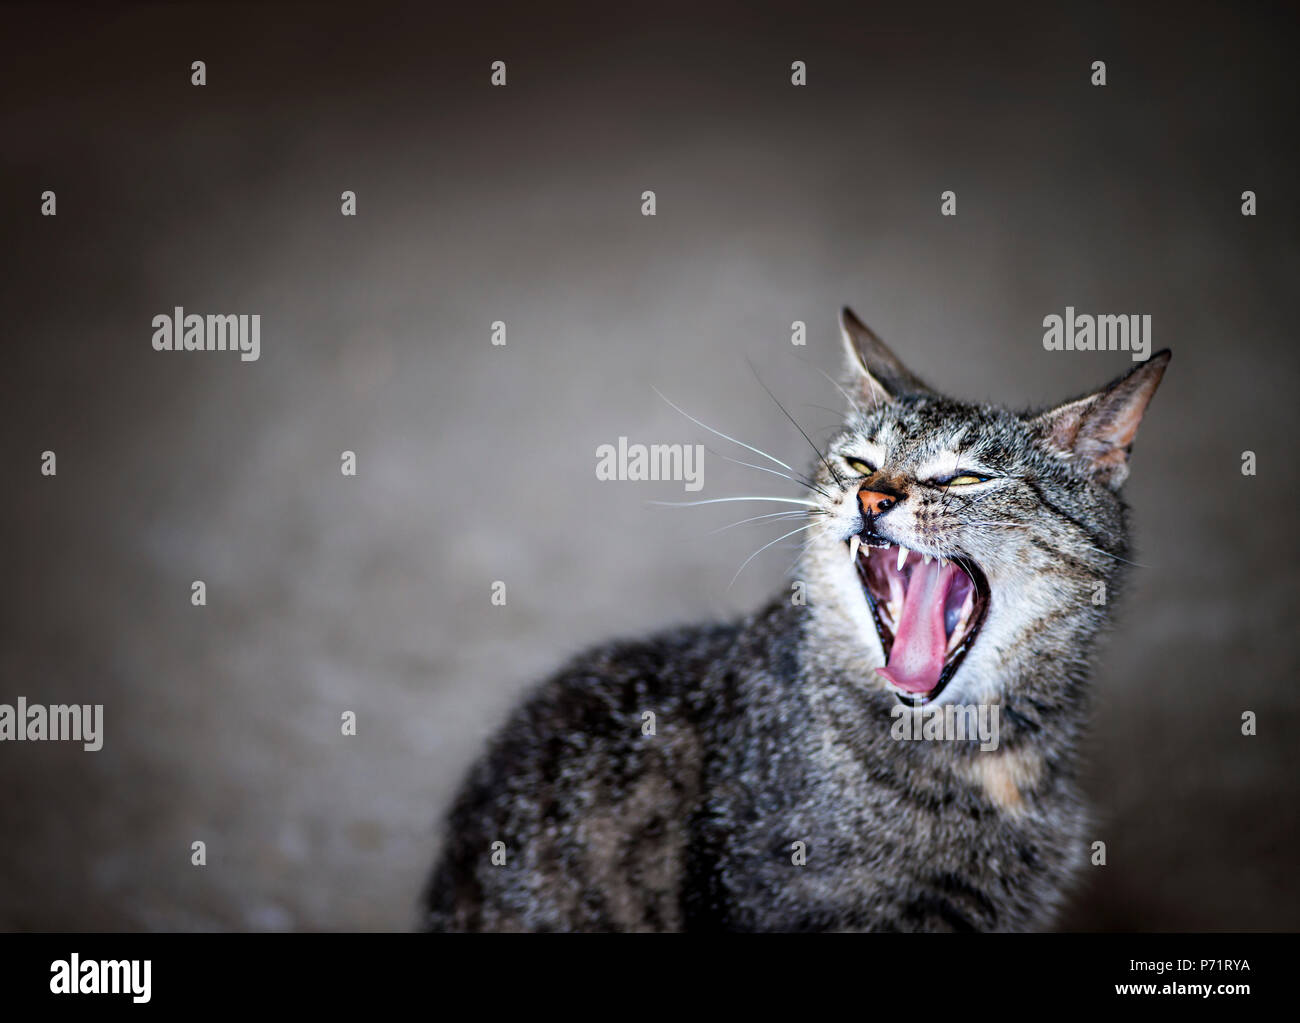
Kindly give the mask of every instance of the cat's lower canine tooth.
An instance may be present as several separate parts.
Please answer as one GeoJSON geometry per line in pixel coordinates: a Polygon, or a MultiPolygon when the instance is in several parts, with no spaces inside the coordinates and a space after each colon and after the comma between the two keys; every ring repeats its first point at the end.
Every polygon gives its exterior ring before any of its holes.
{"type": "Polygon", "coordinates": [[[946,652],[950,654],[956,647],[967,629],[974,607],[974,591],[967,594],[967,596],[960,611],[959,618],[948,641],[946,652]]]}

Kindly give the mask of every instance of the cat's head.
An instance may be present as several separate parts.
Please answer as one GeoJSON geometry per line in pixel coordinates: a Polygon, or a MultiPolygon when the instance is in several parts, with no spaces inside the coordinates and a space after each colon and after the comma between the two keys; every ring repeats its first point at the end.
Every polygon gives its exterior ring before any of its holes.
{"type": "Polygon", "coordinates": [[[1170,359],[1163,350],[1106,388],[1048,410],[1024,413],[945,398],[918,380],[847,308],[840,318],[849,365],[850,415],[814,472],[821,512],[804,555],[815,613],[836,633],[859,675],[907,702],[982,702],[995,699],[1045,667],[1065,671],[1087,659],[1084,646],[1103,621],[1128,549],[1124,506],[1117,492],[1128,473],[1129,452],[1142,416],[1170,359]]]}

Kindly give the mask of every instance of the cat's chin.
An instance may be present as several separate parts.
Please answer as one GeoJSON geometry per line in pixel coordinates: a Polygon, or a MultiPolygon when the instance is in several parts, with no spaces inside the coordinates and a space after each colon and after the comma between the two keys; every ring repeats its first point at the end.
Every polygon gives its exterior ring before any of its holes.
{"type": "Polygon", "coordinates": [[[866,530],[846,541],[886,659],[886,666],[876,670],[891,691],[907,704],[922,705],[938,699],[953,679],[976,640],[989,610],[990,592],[987,576],[970,558],[940,559],[907,548],[866,530]]]}

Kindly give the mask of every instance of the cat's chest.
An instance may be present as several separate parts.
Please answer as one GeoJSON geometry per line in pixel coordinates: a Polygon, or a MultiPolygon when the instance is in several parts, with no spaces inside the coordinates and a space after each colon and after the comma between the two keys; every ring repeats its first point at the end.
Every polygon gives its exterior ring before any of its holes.
{"type": "Polygon", "coordinates": [[[737,807],[731,819],[746,822],[730,847],[737,855],[726,867],[756,927],[878,929],[1021,929],[1059,898],[1080,858],[1082,818],[1064,803],[1058,806],[1026,805],[1008,809],[981,795],[983,782],[953,779],[949,785],[904,789],[886,774],[865,769],[811,778],[799,797],[750,801],[747,812],[737,807]],[[938,918],[924,915],[935,905],[941,909],[938,918]]]}

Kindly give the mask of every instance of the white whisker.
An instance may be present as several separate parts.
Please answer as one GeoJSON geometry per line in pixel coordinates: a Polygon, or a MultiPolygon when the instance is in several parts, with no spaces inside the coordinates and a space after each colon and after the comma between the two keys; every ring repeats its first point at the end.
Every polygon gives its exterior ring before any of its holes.
{"type": "MultiPolygon", "coordinates": [[[[865,417],[867,412],[858,402],[841,384],[819,367],[812,367],[819,373],[829,381],[846,399],[849,403],[852,409],[858,414],[865,417]]],[[[799,361],[804,362],[805,365],[810,365],[800,357],[799,361]]],[[[836,410],[826,410],[833,412],[836,410]]]]}
{"type": "Polygon", "coordinates": [[[967,574],[977,593],[979,588],[973,575],[961,560],[955,559],[950,559],[967,574]]]}
{"type": "Polygon", "coordinates": [[[793,467],[758,448],[740,441],[705,424],[680,408],[664,395],[656,388],[651,385],[657,395],[676,411],[699,426],[720,437],[754,452],[792,472],[796,471],[793,467]]]}
{"type": "Polygon", "coordinates": [[[774,469],[746,462],[716,451],[706,446],[706,450],[713,454],[739,465],[773,474],[821,494],[829,499],[831,495],[811,481],[801,476],[798,478],[774,469]]]}
{"type": "Polygon", "coordinates": [[[820,524],[817,522],[813,522],[800,527],[787,533],[764,545],[750,555],[742,564],[728,585],[729,590],[743,570],[756,556],[775,544],[780,542],[785,539],[798,533],[820,524]]]}
{"type": "Polygon", "coordinates": [[[705,535],[712,535],[740,525],[768,519],[789,519],[800,518],[810,514],[818,514],[814,511],[806,511],[788,510],[751,517],[720,527],[705,535]]]}
{"type": "MultiPolygon", "coordinates": [[[[807,545],[806,541],[782,574],[783,578],[789,574],[801,560],[805,552],[807,545]]],[[[832,524],[830,520],[822,520],[814,523],[814,525],[822,526],[822,532],[825,532],[831,528],[832,524]]]]}
{"type": "Polygon", "coordinates": [[[1104,555],[1122,563],[1136,567],[1140,567],[1144,568],[1148,566],[1133,562],[1104,550],[1093,545],[1085,544],[1089,549],[1104,555]]]}
{"type": "Polygon", "coordinates": [[[662,506],[685,507],[743,501],[761,501],[793,504],[822,510],[821,506],[815,502],[799,499],[768,496],[737,496],[696,501],[678,502],[652,501],[647,503],[662,506]]]}

